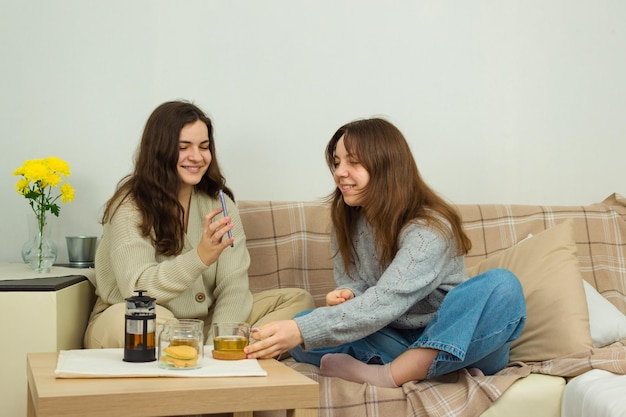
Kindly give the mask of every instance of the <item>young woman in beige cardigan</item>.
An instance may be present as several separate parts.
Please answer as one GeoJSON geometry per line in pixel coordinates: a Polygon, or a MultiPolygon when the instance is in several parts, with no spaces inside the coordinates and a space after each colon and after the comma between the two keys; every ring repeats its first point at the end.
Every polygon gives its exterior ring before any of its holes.
{"type": "Polygon", "coordinates": [[[246,239],[232,191],[227,187],[216,157],[212,122],[196,105],[181,101],[165,102],[156,108],[147,121],[139,147],[133,173],[122,179],[112,197],[106,204],[102,220],[103,234],[97,249],[95,262],[97,299],[88,324],[84,341],[86,348],[111,348],[124,346],[125,299],[134,295],[136,290],[144,290],[148,296],[156,298],[157,326],[172,317],[202,319],[205,323],[205,336],[209,336],[212,323],[246,321],[256,326],[279,319],[291,319],[295,314],[315,306],[309,292],[296,288],[265,291],[254,295],[250,293],[247,273],[250,260],[246,245],[246,239]],[[218,191],[223,189],[228,216],[223,217],[218,191]]]}

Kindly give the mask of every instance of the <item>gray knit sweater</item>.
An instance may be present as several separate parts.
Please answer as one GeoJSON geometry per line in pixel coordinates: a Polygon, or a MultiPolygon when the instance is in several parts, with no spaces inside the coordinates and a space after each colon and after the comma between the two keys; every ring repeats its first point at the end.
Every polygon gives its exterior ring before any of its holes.
{"type": "MultiPolygon", "coordinates": [[[[463,257],[458,255],[456,241],[445,238],[435,230],[423,224],[413,223],[403,229],[399,238],[399,249],[394,259],[381,274],[371,226],[362,218],[357,223],[354,239],[356,265],[348,276],[340,256],[335,255],[334,272],[337,288],[348,288],[355,294],[355,298],[336,306],[318,308],[308,314],[295,319],[303,336],[305,349],[333,346],[358,340],[388,326],[401,329],[425,327],[438,308],[446,293],[467,278],[463,257]]],[[[331,251],[336,252],[334,238],[331,251]]]]}

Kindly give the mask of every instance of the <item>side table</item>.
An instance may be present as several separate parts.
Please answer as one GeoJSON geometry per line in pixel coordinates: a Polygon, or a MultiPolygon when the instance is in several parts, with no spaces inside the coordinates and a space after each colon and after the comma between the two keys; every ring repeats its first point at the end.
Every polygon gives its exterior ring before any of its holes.
{"type": "Polygon", "coordinates": [[[58,357],[58,352],[28,353],[28,417],[130,417],[167,416],[197,414],[232,413],[236,417],[252,417],[253,411],[274,410],[287,410],[287,417],[318,417],[319,389],[318,383],[282,363],[272,359],[260,360],[259,364],[267,371],[268,376],[242,377],[172,377],[64,379],[56,379],[54,373],[58,357]]]}
{"type": "Polygon", "coordinates": [[[81,348],[84,332],[94,300],[94,289],[88,279],[95,276],[94,269],[84,269],[53,267],[49,273],[39,273],[32,271],[26,264],[4,263],[0,262],[0,310],[2,339],[5,343],[0,343],[0,357],[2,357],[2,375],[0,379],[0,402],[3,406],[2,415],[20,417],[26,415],[27,395],[26,385],[27,353],[81,348]]]}

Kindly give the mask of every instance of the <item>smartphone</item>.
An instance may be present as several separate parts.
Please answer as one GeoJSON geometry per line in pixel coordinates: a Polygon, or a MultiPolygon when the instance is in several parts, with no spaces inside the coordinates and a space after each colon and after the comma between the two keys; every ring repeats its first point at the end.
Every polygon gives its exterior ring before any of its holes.
{"type": "MultiPolygon", "coordinates": [[[[220,188],[219,193],[220,200],[222,207],[223,211],[223,215],[224,217],[228,216],[228,214],[225,202],[223,191],[220,188]]],[[[227,232],[229,240],[231,237],[232,239],[232,231],[230,230],[227,232]]],[[[234,243],[231,243],[230,247],[234,247],[234,243]]]]}

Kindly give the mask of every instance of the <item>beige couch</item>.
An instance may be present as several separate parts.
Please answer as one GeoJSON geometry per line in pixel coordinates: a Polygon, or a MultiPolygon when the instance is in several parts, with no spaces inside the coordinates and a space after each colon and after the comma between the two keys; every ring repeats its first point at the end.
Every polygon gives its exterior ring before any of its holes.
{"type": "MultiPolygon", "coordinates": [[[[618,332],[619,326],[605,312],[590,318],[588,299],[595,290],[601,294],[600,300],[616,313],[616,320],[621,320],[626,310],[626,199],[615,194],[599,203],[582,206],[534,206],[495,204],[458,205],[473,246],[466,260],[470,276],[486,269],[500,267],[511,269],[520,279],[527,299],[528,321],[521,338],[512,345],[510,366],[494,377],[472,377],[464,371],[435,380],[408,384],[396,389],[378,388],[320,376],[317,367],[286,361],[293,367],[320,382],[320,416],[406,415],[529,416],[559,417],[562,394],[568,379],[594,368],[623,373],[626,368],[625,334],[618,332]]],[[[281,287],[301,287],[312,293],[318,306],[323,306],[325,294],[334,288],[329,242],[329,218],[327,206],[316,202],[238,201],[251,259],[250,280],[252,291],[281,287]]]]}

